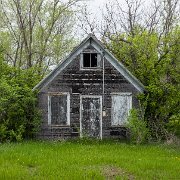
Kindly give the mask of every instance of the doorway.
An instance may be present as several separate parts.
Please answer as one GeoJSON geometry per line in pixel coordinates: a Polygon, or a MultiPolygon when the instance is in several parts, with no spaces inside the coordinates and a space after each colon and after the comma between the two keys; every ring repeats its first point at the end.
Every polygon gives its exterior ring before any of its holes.
{"type": "Polygon", "coordinates": [[[80,98],[80,136],[83,137],[93,137],[102,139],[102,96],[85,95],[81,95],[80,98]]]}

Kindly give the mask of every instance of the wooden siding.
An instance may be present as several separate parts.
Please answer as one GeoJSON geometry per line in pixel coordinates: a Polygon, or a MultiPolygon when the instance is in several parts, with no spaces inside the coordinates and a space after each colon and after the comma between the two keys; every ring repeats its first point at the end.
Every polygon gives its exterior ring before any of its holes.
{"type": "MultiPolygon", "coordinates": [[[[79,54],[64,70],[59,73],[51,83],[40,91],[38,96],[39,100],[39,106],[42,111],[42,121],[41,130],[39,133],[39,138],[48,138],[52,139],[57,138],[65,138],[80,137],[80,95],[95,95],[104,97],[102,101],[102,105],[106,112],[106,116],[102,117],[102,137],[104,138],[125,136],[126,133],[124,127],[111,127],[111,108],[112,100],[111,93],[120,93],[124,92],[132,93],[132,107],[138,107],[138,101],[136,95],[139,93],[135,87],[128,82],[105,58],[104,63],[104,90],[103,88],[103,69],[102,58],[100,68],[96,70],[80,70],[80,61],[81,55],[79,54]],[[58,93],[60,92],[68,92],[70,95],[70,126],[56,126],[48,125],[48,93],[58,93]],[[103,91],[105,92],[103,96],[103,91]]],[[[89,47],[85,52],[92,51],[93,47],[89,47]]]]}

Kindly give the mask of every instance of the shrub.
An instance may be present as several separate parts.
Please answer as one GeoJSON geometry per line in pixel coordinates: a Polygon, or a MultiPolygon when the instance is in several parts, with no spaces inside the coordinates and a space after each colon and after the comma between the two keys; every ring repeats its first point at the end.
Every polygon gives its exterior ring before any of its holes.
{"type": "Polygon", "coordinates": [[[6,128],[5,124],[0,124],[0,142],[3,142],[7,137],[7,126],[6,128]]]}
{"type": "Polygon", "coordinates": [[[130,115],[128,117],[128,121],[126,125],[126,126],[130,131],[130,138],[131,142],[138,144],[140,144],[144,143],[148,140],[149,136],[149,128],[148,130],[147,125],[145,121],[144,122],[144,118],[140,117],[140,113],[135,109],[133,109],[130,111],[130,115]]]}
{"type": "Polygon", "coordinates": [[[33,78],[33,74],[30,75],[31,71],[29,70],[19,70],[3,65],[3,60],[2,62],[0,58],[0,63],[3,67],[0,72],[0,129],[0,142],[7,141],[20,141],[25,138],[33,138],[38,129],[40,121],[40,114],[36,106],[37,102],[36,93],[32,91],[32,87],[34,86],[33,82],[36,83],[33,78]]]}
{"type": "Polygon", "coordinates": [[[180,137],[180,112],[179,114],[171,116],[171,119],[170,117],[169,121],[166,126],[168,132],[173,134],[179,137],[180,137]]]}
{"type": "Polygon", "coordinates": [[[25,85],[23,85],[19,86],[17,82],[9,82],[3,81],[5,82],[0,81],[0,89],[1,93],[0,102],[0,137],[1,135],[0,141],[7,141],[5,140],[14,141],[20,141],[24,138],[32,138],[35,134],[38,129],[39,125],[40,119],[39,113],[36,106],[36,99],[35,95],[30,88],[25,85]]]}

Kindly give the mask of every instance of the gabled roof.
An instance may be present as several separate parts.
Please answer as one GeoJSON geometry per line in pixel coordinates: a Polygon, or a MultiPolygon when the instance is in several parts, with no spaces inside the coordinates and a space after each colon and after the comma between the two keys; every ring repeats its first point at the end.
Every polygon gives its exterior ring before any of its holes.
{"type": "Polygon", "coordinates": [[[144,92],[145,89],[142,83],[125,68],[124,65],[115,58],[102,44],[93,34],[89,34],[88,37],[83,40],[80,44],[80,45],[75,48],[74,49],[69,55],[58,64],[56,68],[47,75],[44,79],[40,81],[40,83],[36,85],[33,89],[33,90],[37,89],[40,90],[48,85],[64,68],[79,54],[90,45],[91,45],[109,61],[125,78],[128,81],[140,92],[144,92]]]}

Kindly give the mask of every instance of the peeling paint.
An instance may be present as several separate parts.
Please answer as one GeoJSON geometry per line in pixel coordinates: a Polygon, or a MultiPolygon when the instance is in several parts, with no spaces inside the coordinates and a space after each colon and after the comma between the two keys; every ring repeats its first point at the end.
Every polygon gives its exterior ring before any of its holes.
{"type": "Polygon", "coordinates": [[[88,97],[84,97],[82,98],[81,111],[81,122],[82,130],[81,128],[82,134],[83,136],[94,137],[101,137],[101,99],[97,97],[97,98],[88,97]]]}
{"type": "Polygon", "coordinates": [[[127,120],[128,115],[130,110],[132,106],[132,96],[127,94],[120,94],[122,95],[118,94],[120,95],[112,95],[112,115],[111,113],[112,117],[112,125],[124,125],[124,124],[127,120]]]}

